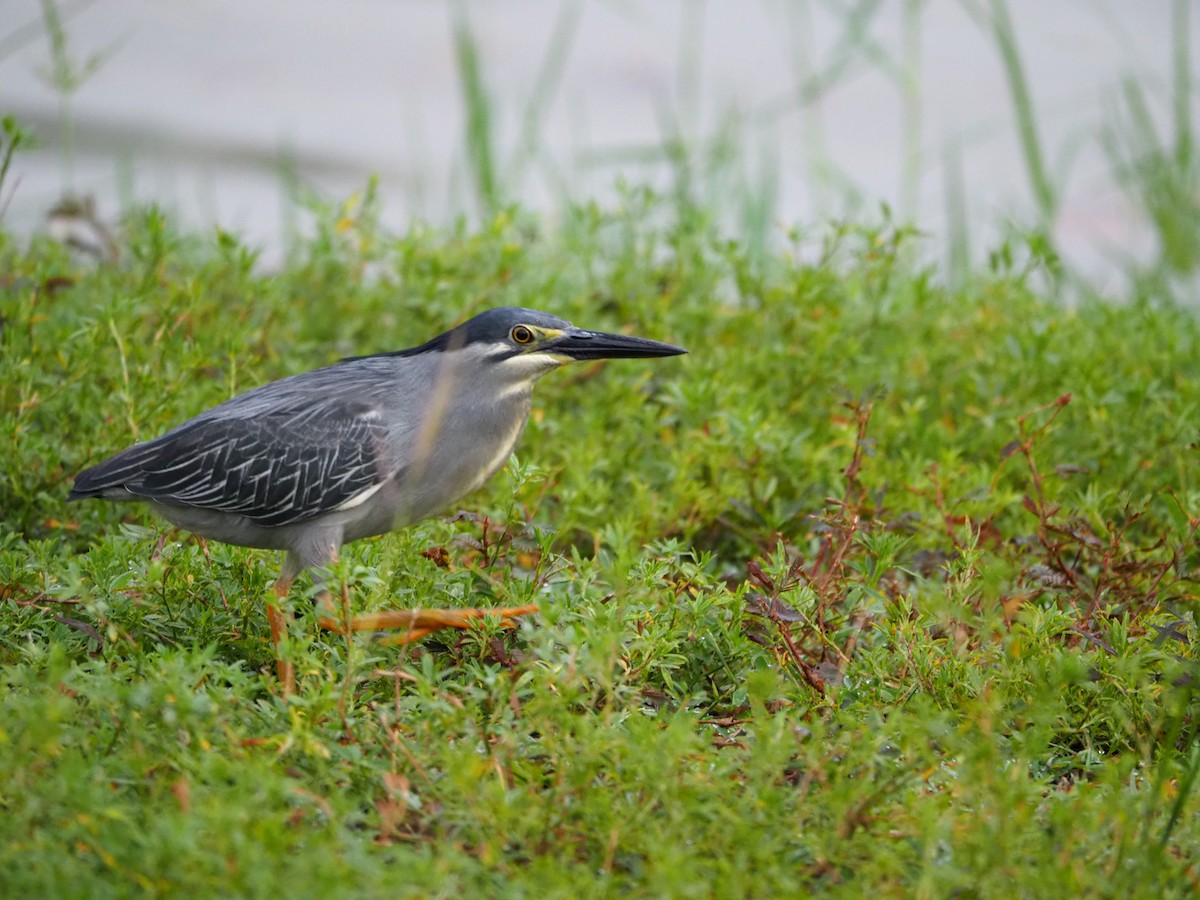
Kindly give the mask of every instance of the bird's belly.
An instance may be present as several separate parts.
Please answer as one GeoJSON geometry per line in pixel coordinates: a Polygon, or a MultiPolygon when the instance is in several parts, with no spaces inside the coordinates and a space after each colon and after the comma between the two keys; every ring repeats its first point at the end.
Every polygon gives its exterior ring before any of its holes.
{"type": "Polygon", "coordinates": [[[207,539],[239,546],[261,549],[283,550],[291,548],[291,529],[287,527],[263,527],[240,515],[213,510],[175,505],[152,501],[151,506],[163,517],[174,525],[207,539]]]}
{"type": "Polygon", "coordinates": [[[526,420],[522,417],[505,428],[486,431],[487,441],[476,434],[454,440],[448,438],[437,442],[424,464],[413,466],[401,475],[392,503],[392,528],[399,528],[440,513],[452,504],[482,487],[506,463],[521,435],[526,420]]]}
{"type": "Polygon", "coordinates": [[[393,479],[385,483],[362,504],[338,514],[343,520],[342,528],[345,542],[387,533],[408,523],[397,520],[396,511],[401,502],[402,495],[400,485],[393,479]]]}

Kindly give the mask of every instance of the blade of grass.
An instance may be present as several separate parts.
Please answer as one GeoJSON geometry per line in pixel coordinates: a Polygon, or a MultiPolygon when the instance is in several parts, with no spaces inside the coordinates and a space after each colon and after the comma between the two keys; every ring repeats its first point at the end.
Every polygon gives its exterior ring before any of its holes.
{"type": "Polygon", "coordinates": [[[951,285],[961,286],[967,278],[970,264],[970,230],[965,181],[963,172],[962,149],[957,140],[949,140],[944,147],[942,167],[944,184],[946,227],[947,266],[948,280],[951,285]]]}
{"type": "Polygon", "coordinates": [[[1038,129],[1036,111],[1006,0],[989,0],[986,9],[974,0],[961,0],[963,7],[984,29],[993,41],[1000,57],[1008,87],[1027,175],[1044,228],[1052,223],[1056,217],[1059,200],[1058,193],[1048,173],[1038,129]]]}
{"type": "Polygon", "coordinates": [[[525,107],[518,144],[508,168],[507,183],[519,186],[528,162],[539,152],[539,139],[546,116],[561,85],[564,71],[582,19],[583,4],[577,0],[573,0],[561,6],[531,93],[525,107]]]}
{"type": "Polygon", "coordinates": [[[466,117],[465,149],[469,172],[475,191],[475,199],[481,213],[490,217],[502,204],[501,190],[497,174],[497,162],[494,144],[493,103],[486,89],[480,57],[480,48],[462,2],[455,5],[454,30],[454,43],[460,84],[466,117]]]}
{"type": "Polygon", "coordinates": [[[1192,120],[1192,81],[1190,57],[1190,12],[1191,0],[1174,0],[1172,20],[1172,67],[1175,131],[1175,159],[1178,166],[1183,168],[1192,165],[1194,142],[1192,120]]]}
{"type": "Polygon", "coordinates": [[[902,108],[901,175],[899,190],[899,209],[902,220],[914,220],[918,212],[919,183],[921,170],[922,114],[921,67],[922,56],[921,33],[921,15],[926,0],[905,0],[902,16],[902,63],[900,77],[900,87],[902,108]]]}

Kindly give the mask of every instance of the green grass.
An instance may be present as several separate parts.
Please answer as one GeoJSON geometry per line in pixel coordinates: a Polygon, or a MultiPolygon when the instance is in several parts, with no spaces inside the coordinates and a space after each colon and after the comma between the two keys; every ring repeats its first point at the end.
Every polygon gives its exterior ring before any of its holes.
{"type": "Polygon", "coordinates": [[[280,273],[257,274],[253,254],[228,236],[184,237],[151,211],[130,222],[122,263],[102,269],[75,264],[58,246],[0,236],[0,415],[6,452],[0,472],[0,895],[783,896],[809,892],[931,896],[1191,895],[1198,879],[1196,599],[1200,326],[1192,315],[1141,300],[1063,305],[1038,293],[1038,246],[1009,245],[952,291],[920,263],[917,239],[887,223],[795,235],[797,254],[749,252],[673,202],[631,189],[616,210],[575,206],[553,235],[520,210],[504,208],[482,227],[387,236],[374,229],[370,203],[331,211],[280,273]],[[544,379],[517,459],[458,515],[349,547],[336,574],[357,612],[409,605],[542,605],[519,629],[430,640],[408,650],[319,632],[299,587],[287,652],[298,668],[299,695],[278,697],[263,603],[279,561],[273,554],[199,542],[129,506],[64,503],[74,472],[248,387],[345,356],[412,345],[486,306],[537,306],[589,325],[683,344],[689,357],[576,367],[544,379]]]}

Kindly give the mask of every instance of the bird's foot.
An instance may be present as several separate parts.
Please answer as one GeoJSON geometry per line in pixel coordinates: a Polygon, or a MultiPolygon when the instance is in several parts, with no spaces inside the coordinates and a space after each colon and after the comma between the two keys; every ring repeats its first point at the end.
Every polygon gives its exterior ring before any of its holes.
{"type": "Polygon", "coordinates": [[[295,693],[295,677],[293,664],[280,656],[279,646],[287,632],[287,619],[275,601],[267,604],[267,614],[272,636],[272,641],[276,649],[276,667],[281,691],[284,697],[295,693]]]}
{"type": "Polygon", "coordinates": [[[359,631],[395,631],[400,633],[385,638],[383,642],[391,644],[408,644],[439,630],[450,628],[468,630],[484,619],[497,618],[501,627],[510,628],[516,625],[515,618],[538,612],[537,604],[518,607],[496,608],[432,609],[414,609],[389,611],[352,617],[347,622],[328,616],[319,619],[320,627],[340,633],[359,631]]]}

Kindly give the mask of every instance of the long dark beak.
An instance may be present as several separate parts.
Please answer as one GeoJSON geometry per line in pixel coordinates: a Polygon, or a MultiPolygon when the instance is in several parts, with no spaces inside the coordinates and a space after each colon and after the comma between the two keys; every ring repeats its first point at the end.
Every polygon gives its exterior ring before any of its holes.
{"type": "Polygon", "coordinates": [[[616,358],[648,358],[672,356],[688,353],[685,349],[664,343],[637,337],[576,329],[572,329],[547,349],[570,357],[575,360],[590,360],[616,358]]]}

